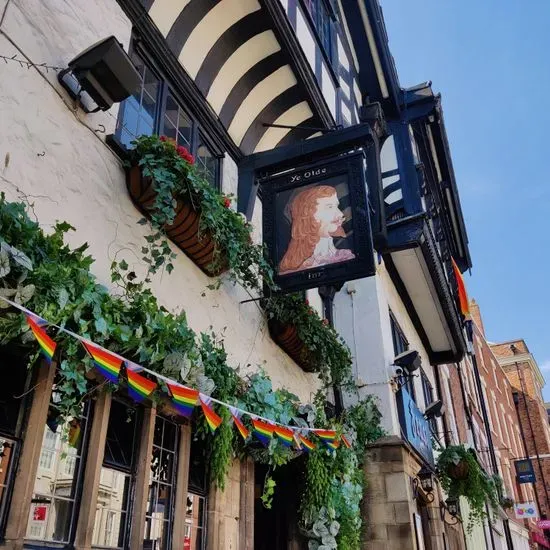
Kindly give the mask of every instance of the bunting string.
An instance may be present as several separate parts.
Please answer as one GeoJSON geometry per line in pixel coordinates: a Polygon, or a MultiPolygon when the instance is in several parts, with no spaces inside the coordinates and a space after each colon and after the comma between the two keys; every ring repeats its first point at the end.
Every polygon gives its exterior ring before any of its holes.
{"type": "MultiPolygon", "coordinates": [[[[341,443],[336,431],[302,426],[289,426],[255,414],[201,393],[161,374],[133,362],[65,328],[43,319],[25,307],[1,295],[0,299],[24,313],[28,323],[46,359],[50,362],[56,350],[57,344],[46,332],[46,327],[54,328],[80,341],[92,359],[95,367],[110,382],[117,383],[120,377],[122,365],[125,365],[126,378],[130,395],[134,400],[141,402],[150,397],[159,385],[142,374],[146,374],[165,384],[169,392],[173,406],[180,415],[190,418],[196,406],[200,405],[211,431],[214,432],[222,422],[222,418],[212,409],[212,403],[228,408],[231,414],[233,423],[245,441],[251,433],[241,420],[243,414],[251,418],[254,434],[266,447],[274,436],[289,448],[294,444],[299,449],[309,453],[317,445],[301,434],[306,433],[315,435],[331,449],[336,450],[341,443]]],[[[341,440],[346,448],[352,447],[349,441],[343,434],[341,440]]]]}

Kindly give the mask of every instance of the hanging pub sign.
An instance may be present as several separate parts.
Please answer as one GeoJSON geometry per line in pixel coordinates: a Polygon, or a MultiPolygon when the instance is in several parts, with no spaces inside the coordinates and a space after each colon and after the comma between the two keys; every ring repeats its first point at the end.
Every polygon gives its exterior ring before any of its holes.
{"type": "Polygon", "coordinates": [[[333,284],[373,275],[375,271],[374,253],[368,207],[366,179],[366,162],[364,152],[360,151],[337,156],[324,161],[296,167],[292,170],[260,180],[263,211],[263,236],[275,273],[275,282],[284,291],[299,290],[333,284]]]}
{"type": "Polygon", "coordinates": [[[519,484],[530,483],[535,483],[535,475],[532,463],[530,459],[515,460],[516,477],[519,484]]]}

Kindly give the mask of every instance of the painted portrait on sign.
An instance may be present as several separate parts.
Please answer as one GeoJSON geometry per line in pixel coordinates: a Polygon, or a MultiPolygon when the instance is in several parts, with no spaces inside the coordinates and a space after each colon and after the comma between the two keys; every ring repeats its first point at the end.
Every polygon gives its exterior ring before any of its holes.
{"type": "Polygon", "coordinates": [[[347,185],[336,178],[331,178],[317,184],[293,190],[289,193],[280,193],[278,197],[279,207],[287,226],[287,231],[280,231],[278,275],[285,275],[354,259],[356,255],[350,246],[351,224],[350,216],[345,213],[351,211],[346,203],[349,199],[347,185]]]}

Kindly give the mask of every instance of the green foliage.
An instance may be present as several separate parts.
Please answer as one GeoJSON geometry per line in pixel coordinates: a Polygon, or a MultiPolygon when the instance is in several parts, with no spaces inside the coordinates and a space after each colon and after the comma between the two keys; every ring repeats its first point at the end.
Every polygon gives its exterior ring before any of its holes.
{"type": "Polygon", "coordinates": [[[350,350],[340,336],[326,321],[321,319],[300,294],[276,294],[265,301],[265,309],[269,319],[274,319],[283,324],[291,324],[295,326],[299,337],[307,347],[305,361],[313,366],[319,373],[322,379],[328,386],[329,382],[343,387],[351,382],[351,370],[352,360],[350,350]]]}
{"type": "MultiPolygon", "coordinates": [[[[49,321],[79,334],[159,373],[189,383],[218,399],[282,424],[328,426],[323,407],[325,396],[323,392],[316,394],[313,406],[300,404],[296,396],[284,389],[274,390],[270,380],[263,371],[242,379],[228,363],[223,341],[213,333],[196,334],[189,326],[184,312],[172,313],[160,306],[151,291],[130,271],[125,261],[113,262],[111,269],[112,281],[120,291],[117,295],[111,294],[90,272],[94,260],[86,254],[87,244],[72,250],[64,242],[65,234],[74,229],[67,223],[57,223],[50,234],[46,234],[27,215],[23,204],[7,202],[0,194],[0,291],[8,291],[15,301],[25,300],[25,306],[49,321]],[[11,292],[21,286],[34,288],[34,292],[11,292]]],[[[301,505],[303,529],[308,533],[311,548],[357,550],[361,523],[359,511],[362,482],[361,463],[365,444],[381,433],[377,426],[380,416],[373,400],[368,399],[331,422],[338,433],[351,434],[353,449],[340,448],[333,453],[321,445],[307,457],[305,477],[306,485],[301,505]]],[[[199,414],[196,435],[204,439],[211,480],[222,489],[231,462],[235,456],[246,454],[269,466],[269,472],[288,463],[298,455],[274,437],[267,448],[260,448],[252,437],[245,444],[232,428],[227,408],[219,408],[223,422],[213,435],[199,414]]],[[[337,334],[293,298],[288,303],[293,314],[286,312],[281,302],[272,302],[268,309],[273,315],[304,328],[303,337],[328,373],[324,380],[344,383],[350,362],[349,351],[338,340],[337,334]]],[[[87,374],[92,365],[79,342],[60,330],[55,336],[59,349],[59,374],[55,389],[60,401],[56,403],[61,417],[72,417],[78,413],[82,402],[90,393],[87,374]]],[[[17,340],[28,348],[31,363],[37,358],[38,347],[21,314],[5,308],[0,315],[0,343],[4,344],[17,340]]],[[[275,481],[267,474],[262,501],[270,507],[275,489],[275,481]]]]}
{"type": "Polygon", "coordinates": [[[186,197],[200,213],[200,231],[210,233],[216,246],[212,271],[227,264],[231,276],[245,287],[251,289],[257,289],[260,274],[267,284],[273,285],[272,277],[273,273],[264,256],[263,247],[253,244],[251,235],[252,226],[230,208],[231,198],[222,195],[213,188],[202,176],[199,169],[194,166],[192,157],[185,149],[157,136],[141,136],[133,142],[132,163],[140,166],[143,176],[151,178],[155,194],[154,202],[148,213],[153,232],[147,239],[147,244],[143,249],[145,261],[149,264],[151,272],[155,272],[164,264],[169,272],[174,268],[171,262],[174,256],[166,242],[165,227],[174,222],[177,198],[186,197]]]}
{"type": "Polygon", "coordinates": [[[467,528],[470,532],[474,524],[483,522],[487,518],[486,503],[490,504],[493,510],[497,510],[499,505],[499,485],[503,484],[498,476],[488,476],[481,468],[473,452],[462,445],[452,445],[443,449],[437,460],[438,477],[444,491],[451,497],[457,498],[461,496],[467,499],[470,509],[469,519],[467,528]],[[453,470],[459,465],[464,466],[467,473],[464,479],[457,479],[453,470]]]}

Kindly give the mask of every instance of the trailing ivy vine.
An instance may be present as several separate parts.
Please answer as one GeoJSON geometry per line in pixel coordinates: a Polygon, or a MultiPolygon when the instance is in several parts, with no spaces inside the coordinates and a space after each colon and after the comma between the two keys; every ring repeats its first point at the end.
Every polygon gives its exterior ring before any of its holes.
{"type": "MultiPolygon", "coordinates": [[[[98,283],[91,271],[94,259],[87,254],[87,244],[73,250],[64,243],[64,236],[73,229],[68,223],[58,223],[48,235],[27,214],[24,204],[7,202],[3,193],[0,197],[0,294],[22,304],[49,321],[79,334],[157,372],[198,388],[216,398],[274,421],[306,428],[315,425],[330,426],[339,432],[349,434],[353,444],[351,450],[342,446],[334,453],[320,445],[307,458],[305,475],[306,485],[301,504],[302,517],[301,526],[311,549],[323,550],[327,548],[358,549],[361,520],[359,510],[363,487],[362,462],[365,445],[379,435],[379,414],[373,399],[368,399],[329,422],[324,415],[324,393],[320,391],[313,406],[301,404],[296,396],[284,389],[274,389],[267,375],[260,371],[243,379],[228,363],[222,339],[212,333],[196,334],[189,326],[184,312],[173,313],[160,306],[145,282],[140,282],[125,262],[115,262],[110,266],[115,293],[98,283]]],[[[211,481],[223,489],[231,461],[236,457],[251,456],[257,461],[267,464],[270,472],[283,466],[299,454],[296,450],[288,448],[275,437],[265,449],[251,438],[245,443],[231,426],[227,410],[219,409],[224,421],[215,434],[211,434],[198,414],[197,436],[204,438],[211,481]]],[[[93,366],[78,341],[62,332],[54,336],[59,345],[59,371],[55,389],[59,398],[56,404],[60,416],[70,417],[78,415],[82,403],[91,390],[88,373],[93,366]]],[[[350,363],[349,351],[341,345],[341,358],[321,337],[326,334],[337,344],[337,334],[329,328],[304,304],[292,297],[284,299],[295,316],[303,316],[304,335],[324,365],[325,379],[346,383],[346,369],[335,370],[333,365],[350,363]],[[315,327],[320,324],[325,332],[316,335],[315,327]]],[[[37,358],[37,345],[20,313],[4,307],[0,312],[0,344],[21,343],[28,349],[30,364],[37,358]]],[[[276,489],[274,480],[268,474],[262,499],[268,507],[276,489]]],[[[284,318],[283,300],[271,302],[267,309],[284,318]]]]}

